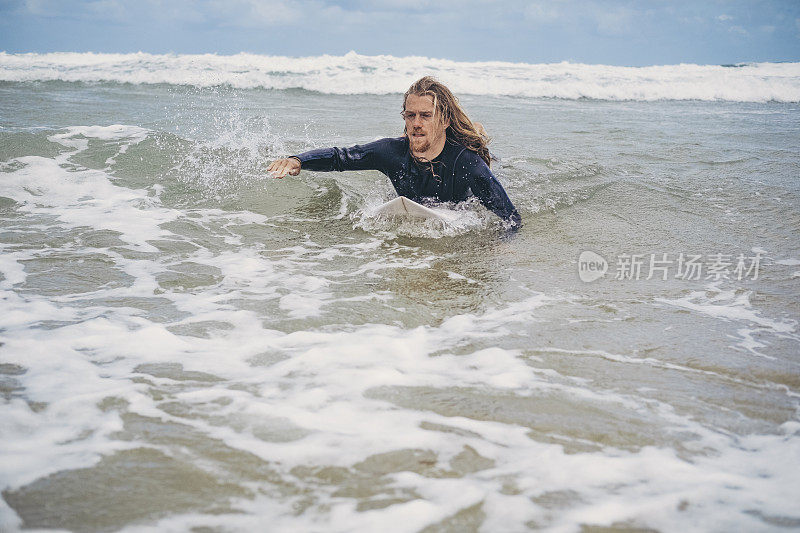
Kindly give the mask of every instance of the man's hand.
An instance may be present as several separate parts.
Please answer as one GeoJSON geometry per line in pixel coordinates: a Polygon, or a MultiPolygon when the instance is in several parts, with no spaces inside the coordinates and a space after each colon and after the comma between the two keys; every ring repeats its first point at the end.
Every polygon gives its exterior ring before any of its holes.
{"type": "Polygon", "coordinates": [[[297,176],[301,169],[301,164],[300,160],[294,157],[289,158],[279,159],[270,164],[267,170],[273,178],[282,178],[288,175],[297,176]]]}

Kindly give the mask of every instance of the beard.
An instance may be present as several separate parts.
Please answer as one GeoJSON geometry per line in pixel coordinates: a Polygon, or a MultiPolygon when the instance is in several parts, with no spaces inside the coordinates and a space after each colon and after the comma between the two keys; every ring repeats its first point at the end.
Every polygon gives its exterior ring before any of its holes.
{"type": "Polygon", "coordinates": [[[429,150],[431,146],[430,141],[426,138],[416,140],[412,140],[412,150],[415,152],[425,152],[429,150]]]}
{"type": "Polygon", "coordinates": [[[417,152],[425,152],[431,148],[431,143],[428,134],[421,138],[415,138],[410,134],[408,135],[410,142],[412,151],[417,152]]]}

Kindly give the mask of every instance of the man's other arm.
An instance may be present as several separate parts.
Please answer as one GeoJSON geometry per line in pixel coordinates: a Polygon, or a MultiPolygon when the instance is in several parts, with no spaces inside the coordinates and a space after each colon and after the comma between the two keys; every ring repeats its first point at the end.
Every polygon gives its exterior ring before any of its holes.
{"type": "Polygon", "coordinates": [[[481,202],[484,206],[505,221],[510,222],[517,228],[521,225],[521,216],[511,201],[503,187],[483,160],[476,153],[465,149],[456,162],[457,169],[466,172],[472,192],[481,202]]]}

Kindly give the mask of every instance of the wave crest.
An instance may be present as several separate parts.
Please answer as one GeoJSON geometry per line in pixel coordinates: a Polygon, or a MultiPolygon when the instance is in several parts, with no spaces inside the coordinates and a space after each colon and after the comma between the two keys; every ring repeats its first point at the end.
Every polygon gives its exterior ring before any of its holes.
{"type": "Polygon", "coordinates": [[[755,63],[731,66],[685,64],[641,67],[627,67],[568,63],[536,64],[501,62],[462,62],[422,57],[367,56],[351,52],[342,56],[327,55],[296,58],[242,53],[228,56],[211,54],[190,55],[134,53],[127,54],[74,53],[14,54],[0,52],[0,82],[57,81],[99,83],[164,84],[204,87],[226,85],[243,89],[301,89],[333,94],[379,94],[402,93],[415,80],[424,75],[434,75],[450,86],[457,94],[608,100],[689,100],[759,102],[800,102],[800,63],[755,63]]]}

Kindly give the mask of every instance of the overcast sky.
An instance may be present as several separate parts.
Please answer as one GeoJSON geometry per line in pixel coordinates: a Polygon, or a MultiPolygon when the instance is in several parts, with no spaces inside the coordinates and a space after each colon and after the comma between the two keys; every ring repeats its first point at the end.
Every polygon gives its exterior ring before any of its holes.
{"type": "Polygon", "coordinates": [[[800,61],[800,0],[552,0],[548,1],[486,0],[284,0],[0,0],[0,52],[92,51],[97,52],[206,53],[231,54],[239,52],[289,56],[342,55],[352,50],[365,55],[423,56],[461,60],[498,60],[534,63],[563,61],[633,66],[682,63],[723,64],[756,61],[800,61]]]}

